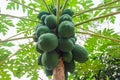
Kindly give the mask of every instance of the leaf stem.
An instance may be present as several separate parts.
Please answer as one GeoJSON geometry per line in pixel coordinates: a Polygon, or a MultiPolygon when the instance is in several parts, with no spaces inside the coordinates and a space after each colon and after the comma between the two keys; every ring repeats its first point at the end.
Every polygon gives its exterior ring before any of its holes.
{"type": "Polygon", "coordinates": [[[0,43],[11,41],[19,40],[24,39],[34,38],[34,36],[29,36],[27,37],[23,37],[11,39],[8,39],[0,41],[0,43]]]}
{"type": "Polygon", "coordinates": [[[54,0],[52,0],[53,7],[54,5],[55,7],[54,0]]]}
{"type": "Polygon", "coordinates": [[[110,16],[115,15],[120,13],[120,10],[119,12],[115,12],[101,16],[87,20],[79,23],[76,23],[75,26],[78,26],[89,22],[94,21],[98,19],[104,18],[110,16]]]}
{"type": "Polygon", "coordinates": [[[63,13],[68,1],[69,0],[66,0],[62,8],[61,13],[63,13]]]}
{"type": "Polygon", "coordinates": [[[29,21],[35,22],[39,23],[39,21],[36,21],[32,19],[28,19],[26,18],[15,16],[7,14],[4,14],[0,13],[0,15],[5,16],[16,18],[29,21]]]}
{"type": "Polygon", "coordinates": [[[90,30],[86,30],[86,29],[80,27],[79,29],[86,31],[93,33],[95,33],[96,35],[96,33],[90,30]]]}
{"type": "Polygon", "coordinates": [[[77,12],[75,15],[72,16],[74,17],[78,16],[84,13],[90,12],[91,11],[96,10],[102,7],[104,7],[117,2],[120,1],[120,0],[115,0],[111,2],[109,2],[107,3],[94,8],[82,11],[81,10],[78,14],[77,12]]]}
{"type": "Polygon", "coordinates": [[[44,1],[46,0],[42,0],[46,7],[49,13],[51,13],[51,12],[46,2],[44,1]]]}
{"type": "Polygon", "coordinates": [[[30,31],[34,29],[32,28],[29,29],[24,31],[23,31],[12,36],[11,36],[5,40],[8,40],[12,38],[22,34],[26,32],[26,31],[30,31]]]}
{"type": "Polygon", "coordinates": [[[30,9],[34,11],[39,12],[39,10],[35,10],[35,9],[25,5],[14,0],[9,0],[11,1],[18,4],[30,9]]]}
{"type": "Polygon", "coordinates": [[[85,32],[75,32],[78,33],[85,34],[98,37],[101,38],[108,39],[114,42],[118,42],[117,43],[119,42],[120,44],[120,40],[112,38],[102,35],[96,33],[96,34],[85,32]]]}
{"type": "Polygon", "coordinates": [[[118,6],[110,6],[104,7],[97,9],[100,10],[107,9],[116,8],[120,7],[120,6],[116,5],[118,6]]]}
{"type": "Polygon", "coordinates": [[[44,80],[40,77],[39,78],[40,80],[44,80]]]}
{"type": "Polygon", "coordinates": [[[59,24],[60,12],[60,0],[57,0],[57,10],[56,8],[57,12],[57,19],[56,23],[59,24]]]}

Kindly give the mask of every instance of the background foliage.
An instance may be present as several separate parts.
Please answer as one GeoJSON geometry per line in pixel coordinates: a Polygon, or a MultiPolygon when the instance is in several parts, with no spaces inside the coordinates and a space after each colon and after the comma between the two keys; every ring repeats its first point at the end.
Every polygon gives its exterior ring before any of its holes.
{"type": "MultiPolygon", "coordinates": [[[[78,41],[79,44],[82,45],[88,50],[89,54],[89,59],[86,63],[80,64],[76,64],[76,68],[74,73],[73,74],[69,74],[68,80],[111,80],[120,79],[120,34],[116,32],[114,24],[116,24],[116,18],[118,17],[113,14],[109,16],[106,16],[111,13],[115,13],[116,12],[120,13],[120,0],[103,0],[97,5],[91,0],[68,0],[68,2],[66,8],[72,9],[73,10],[75,14],[73,18],[75,25],[79,23],[81,23],[80,24],[76,26],[76,30],[78,41]],[[112,3],[108,5],[104,5],[109,3],[111,2],[112,3]],[[104,15],[104,18],[99,17],[104,15]],[[110,25],[113,25],[112,29],[110,25]],[[97,17],[99,18],[95,19],[93,19],[97,17]],[[107,25],[107,27],[104,26],[107,25]]],[[[36,80],[40,79],[39,76],[39,70],[43,69],[42,67],[37,65],[37,59],[39,55],[35,50],[33,40],[28,36],[32,36],[33,33],[35,29],[33,28],[40,22],[36,22],[38,21],[36,17],[40,11],[47,10],[42,0],[9,0],[7,5],[6,10],[20,10],[28,16],[22,17],[18,17],[14,16],[4,13],[5,14],[0,13],[0,35],[5,36],[6,36],[10,28],[13,27],[16,29],[17,34],[6,39],[4,39],[0,38],[0,80],[11,80],[11,74],[12,74],[16,77],[20,78],[24,75],[26,74],[31,80],[36,80]],[[18,36],[22,34],[22,38],[24,38],[29,41],[25,43],[17,43],[18,46],[16,46],[15,41],[11,41],[15,39],[18,36]],[[12,51],[9,49],[13,47],[18,47],[17,51],[12,51]],[[14,18],[19,18],[18,22],[15,24],[13,21],[14,18]]],[[[49,7],[56,4],[56,0],[46,0],[46,2],[49,7]]],[[[64,4],[64,0],[61,0],[61,4],[64,4]]]]}

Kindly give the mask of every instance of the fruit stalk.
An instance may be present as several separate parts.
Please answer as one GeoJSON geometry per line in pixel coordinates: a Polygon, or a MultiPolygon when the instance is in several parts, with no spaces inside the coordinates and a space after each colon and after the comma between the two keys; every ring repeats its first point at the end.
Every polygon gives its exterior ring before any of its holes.
{"type": "Polygon", "coordinates": [[[62,8],[61,14],[62,13],[63,13],[68,1],[69,0],[66,0],[62,8]]]}
{"type": "Polygon", "coordinates": [[[57,22],[56,20],[57,26],[59,24],[59,20],[60,14],[60,0],[57,0],[57,22]]]}
{"type": "Polygon", "coordinates": [[[49,13],[51,13],[51,12],[46,2],[44,1],[46,0],[42,0],[46,7],[49,13]]]}
{"type": "Polygon", "coordinates": [[[53,71],[53,80],[65,80],[64,70],[64,66],[62,58],[61,59],[60,57],[59,62],[57,66],[53,71]]]}
{"type": "Polygon", "coordinates": [[[15,15],[4,14],[0,13],[0,16],[4,16],[13,18],[17,18],[23,20],[34,22],[35,22],[39,23],[40,22],[35,20],[22,17],[14,16],[15,15]]]}
{"type": "Polygon", "coordinates": [[[115,15],[120,14],[120,11],[115,12],[111,13],[105,15],[93,18],[79,23],[76,23],[75,26],[78,26],[89,22],[97,20],[103,18],[115,15]]]}

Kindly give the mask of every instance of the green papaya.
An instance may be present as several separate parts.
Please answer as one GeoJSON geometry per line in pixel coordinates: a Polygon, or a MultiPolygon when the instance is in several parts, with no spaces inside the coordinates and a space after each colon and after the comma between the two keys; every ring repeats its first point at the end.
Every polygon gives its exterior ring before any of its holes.
{"type": "Polygon", "coordinates": [[[35,47],[35,48],[37,52],[42,54],[44,51],[40,49],[39,50],[38,44],[38,42],[35,47]]]}
{"type": "Polygon", "coordinates": [[[73,55],[72,57],[72,52],[70,51],[68,52],[62,52],[62,56],[63,60],[64,61],[68,63],[71,62],[73,55]]]}
{"type": "Polygon", "coordinates": [[[38,28],[44,25],[41,23],[36,26],[35,27],[36,32],[38,28]]]}
{"type": "Polygon", "coordinates": [[[39,27],[38,28],[36,32],[37,36],[38,37],[43,34],[46,33],[47,33],[51,32],[49,28],[47,26],[43,25],[42,25],[39,27]]]}
{"type": "Polygon", "coordinates": [[[45,25],[45,18],[49,15],[43,15],[41,18],[42,24],[45,25]]]}
{"type": "MultiPolygon", "coordinates": [[[[56,17],[56,8],[54,8],[53,7],[52,12],[56,17]]],[[[60,14],[61,12],[62,5],[60,8],[60,14]]]]}
{"type": "Polygon", "coordinates": [[[56,9],[55,7],[52,11],[55,16],[56,14],[56,9]]]}
{"type": "Polygon", "coordinates": [[[75,63],[73,59],[70,63],[64,62],[65,70],[68,72],[73,73],[75,69],[75,63]]]}
{"type": "Polygon", "coordinates": [[[64,73],[65,75],[65,80],[68,80],[68,73],[65,69],[64,73]]]}
{"type": "Polygon", "coordinates": [[[53,70],[50,70],[44,69],[44,74],[45,72],[46,76],[52,76],[53,72],[53,70]]]}
{"type": "Polygon", "coordinates": [[[43,66],[42,63],[41,58],[42,60],[42,53],[38,58],[38,65],[43,66]]]}
{"type": "Polygon", "coordinates": [[[75,35],[74,26],[74,24],[72,22],[68,21],[64,21],[62,22],[61,22],[58,28],[58,35],[63,38],[69,38],[75,35]]]}
{"type": "Polygon", "coordinates": [[[72,49],[73,58],[74,60],[80,63],[83,63],[87,61],[88,59],[88,53],[86,49],[81,46],[77,44],[75,44],[75,46],[73,50],[72,49]]]}
{"type": "Polygon", "coordinates": [[[65,14],[61,16],[59,22],[60,23],[64,21],[68,21],[72,22],[72,17],[69,15],[67,14],[65,14]]]}
{"type": "Polygon", "coordinates": [[[72,37],[76,40],[74,41],[77,41],[77,37],[76,36],[72,37]]]}
{"type": "Polygon", "coordinates": [[[44,34],[43,34],[39,37],[38,42],[38,47],[42,50],[48,52],[49,52],[55,49],[58,45],[58,40],[57,36],[51,33],[46,33],[44,34]]]}
{"type": "Polygon", "coordinates": [[[49,52],[44,52],[42,56],[42,63],[44,67],[48,70],[52,70],[53,69],[57,66],[59,58],[59,56],[56,51],[53,51],[49,52]]]}
{"type": "Polygon", "coordinates": [[[45,24],[51,29],[52,29],[56,28],[57,24],[56,23],[56,16],[52,15],[48,15],[45,19],[45,24]]]}
{"type": "Polygon", "coordinates": [[[74,37],[71,37],[70,40],[75,44],[76,41],[74,37]]]}
{"type": "Polygon", "coordinates": [[[37,18],[40,20],[43,15],[47,15],[51,14],[45,11],[41,11],[38,15],[37,18]]]}
{"type": "Polygon", "coordinates": [[[74,13],[71,9],[65,9],[63,13],[63,14],[67,14],[71,16],[72,17],[74,13]]]}
{"type": "Polygon", "coordinates": [[[36,32],[33,34],[34,38],[33,36],[33,41],[36,42],[38,41],[38,38],[36,32]]]}
{"type": "Polygon", "coordinates": [[[58,46],[60,50],[64,52],[68,52],[72,50],[73,48],[74,50],[74,46],[75,46],[73,42],[69,39],[59,39],[59,46],[58,46]]]}

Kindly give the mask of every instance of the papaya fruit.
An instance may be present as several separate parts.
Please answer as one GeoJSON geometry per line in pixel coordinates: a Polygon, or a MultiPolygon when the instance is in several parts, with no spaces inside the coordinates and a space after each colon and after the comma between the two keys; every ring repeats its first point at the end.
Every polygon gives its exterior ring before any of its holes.
{"type": "Polygon", "coordinates": [[[52,33],[46,33],[44,34],[43,34],[39,37],[38,42],[38,47],[42,50],[48,52],[49,52],[55,49],[58,45],[58,39],[56,35],[52,33]]]}
{"type": "Polygon", "coordinates": [[[41,23],[36,26],[35,27],[36,32],[38,28],[44,25],[41,23]]]}
{"type": "Polygon", "coordinates": [[[42,63],[41,58],[42,60],[42,53],[38,58],[38,65],[43,66],[42,63]]]}
{"type": "Polygon", "coordinates": [[[63,52],[62,55],[63,61],[67,62],[67,63],[71,62],[73,55],[72,57],[72,52],[70,51],[68,52],[63,52]]]}
{"type": "Polygon", "coordinates": [[[38,44],[38,42],[35,47],[36,51],[39,53],[43,54],[44,51],[40,49],[39,50],[38,44]]]}
{"type": "Polygon", "coordinates": [[[77,41],[77,37],[76,36],[72,37],[76,40],[74,41],[77,41]]]}
{"type": "Polygon", "coordinates": [[[61,14],[67,14],[71,16],[72,17],[74,13],[71,9],[65,9],[63,13],[61,14]]]}
{"type": "Polygon", "coordinates": [[[65,14],[61,16],[59,22],[60,23],[64,21],[68,21],[72,22],[72,17],[69,15],[67,14],[65,14]]]}
{"type": "Polygon", "coordinates": [[[45,19],[45,24],[51,29],[52,29],[56,28],[56,24],[57,26],[56,21],[56,16],[52,15],[48,15],[45,19]]]}
{"type": "Polygon", "coordinates": [[[45,19],[48,15],[44,15],[41,17],[41,21],[43,25],[45,25],[45,21],[44,23],[45,19]]]}
{"type": "Polygon", "coordinates": [[[36,32],[33,34],[34,38],[33,36],[33,41],[36,42],[38,41],[38,38],[36,32]]]}
{"type": "Polygon", "coordinates": [[[50,70],[44,69],[44,74],[45,72],[46,76],[52,76],[53,72],[53,70],[50,70]]]}
{"type": "Polygon", "coordinates": [[[65,80],[68,80],[68,73],[65,69],[64,75],[65,73],[65,80]]]}
{"type": "MultiPolygon", "coordinates": [[[[42,28],[44,27],[44,25],[40,23],[40,25],[39,23],[36,27],[35,25],[35,31],[36,31],[33,35],[34,37],[33,38],[34,42],[37,42],[38,40],[39,35],[40,36],[39,30],[42,25],[42,28]]],[[[41,32],[47,32],[48,29],[50,32],[49,28],[46,28],[47,26],[43,29],[41,30],[44,30],[41,32]]]]}
{"type": "Polygon", "coordinates": [[[75,69],[75,63],[73,59],[70,63],[64,62],[65,70],[68,72],[73,73],[75,69]]]}
{"type": "Polygon", "coordinates": [[[59,56],[56,51],[53,51],[49,52],[44,52],[42,56],[42,63],[44,67],[48,70],[52,70],[53,69],[57,66],[59,58],[59,56]]]}
{"type": "Polygon", "coordinates": [[[68,21],[64,21],[62,22],[61,22],[58,28],[58,35],[63,38],[69,38],[75,35],[74,26],[74,24],[72,22],[68,21]]]}
{"type": "Polygon", "coordinates": [[[80,63],[83,63],[87,61],[88,59],[88,54],[87,50],[83,47],[77,44],[75,44],[75,46],[73,50],[72,49],[73,58],[74,60],[80,63]]]}
{"type": "Polygon", "coordinates": [[[42,25],[39,27],[38,28],[36,32],[37,36],[38,37],[43,34],[46,33],[52,32],[51,31],[47,26],[43,25],[42,25]]]}
{"type": "Polygon", "coordinates": [[[58,46],[60,50],[64,52],[68,52],[72,50],[73,48],[74,50],[74,43],[69,39],[59,39],[59,46],[58,46]]]}
{"type": "Polygon", "coordinates": [[[55,7],[52,11],[52,12],[56,17],[56,9],[55,7]]]}
{"type": "Polygon", "coordinates": [[[75,43],[77,39],[76,37],[71,37],[70,39],[75,45],[75,43]]]}
{"type": "MultiPolygon", "coordinates": [[[[53,7],[52,12],[56,17],[56,8],[54,8],[53,7]]],[[[61,14],[61,10],[62,6],[60,6],[60,12],[61,14]]]]}
{"type": "Polygon", "coordinates": [[[45,11],[41,11],[38,15],[37,17],[40,21],[42,19],[40,18],[44,15],[48,15],[51,14],[45,11]]]}

